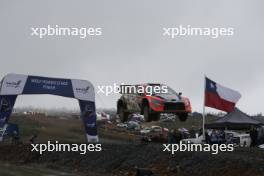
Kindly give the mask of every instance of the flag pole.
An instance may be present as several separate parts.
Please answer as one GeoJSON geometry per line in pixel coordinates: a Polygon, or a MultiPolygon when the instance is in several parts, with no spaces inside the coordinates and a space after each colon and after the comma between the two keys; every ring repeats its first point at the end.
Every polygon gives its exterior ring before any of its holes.
{"type": "Polygon", "coordinates": [[[206,83],[206,76],[204,73],[204,91],[203,89],[204,93],[204,97],[203,108],[203,116],[202,125],[202,129],[203,135],[202,133],[203,137],[203,140],[205,140],[205,97],[206,83]]]}

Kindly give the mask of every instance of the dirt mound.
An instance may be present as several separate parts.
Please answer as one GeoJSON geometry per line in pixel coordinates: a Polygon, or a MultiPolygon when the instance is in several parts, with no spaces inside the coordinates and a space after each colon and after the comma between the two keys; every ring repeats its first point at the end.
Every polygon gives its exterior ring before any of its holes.
{"type": "Polygon", "coordinates": [[[99,152],[90,152],[85,155],[81,155],[74,152],[47,152],[41,155],[35,152],[31,152],[31,147],[28,145],[13,146],[7,145],[1,145],[0,150],[1,160],[19,164],[39,164],[44,165],[49,168],[62,170],[72,172],[84,173],[84,175],[135,175],[136,168],[146,168],[152,170],[157,175],[204,175],[202,176],[209,175],[238,176],[245,175],[264,175],[264,152],[257,149],[237,149],[233,152],[225,153],[220,153],[217,155],[213,155],[209,153],[199,152],[178,152],[173,155],[162,151],[161,145],[155,144],[133,144],[125,143],[123,144],[102,144],[103,151],[99,152]]]}

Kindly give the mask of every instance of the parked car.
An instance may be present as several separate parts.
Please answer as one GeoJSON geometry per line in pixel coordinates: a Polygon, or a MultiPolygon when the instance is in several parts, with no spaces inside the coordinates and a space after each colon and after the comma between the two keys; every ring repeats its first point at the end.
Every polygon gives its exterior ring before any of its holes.
{"type": "MultiPolygon", "coordinates": [[[[118,99],[117,104],[117,112],[122,122],[127,121],[129,114],[134,113],[139,113],[143,115],[146,122],[155,121],[159,121],[161,113],[172,113],[177,115],[181,121],[185,121],[187,119],[188,115],[192,110],[190,102],[188,98],[180,96],[183,95],[175,91],[167,86],[167,88],[167,92],[163,93],[153,93],[150,95],[145,91],[142,93],[122,93],[122,96],[118,99]]],[[[162,84],[143,84],[141,85],[133,85],[137,87],[166,86],[162,84]]]]}
{"type": "Polygon", "coordinates": [[[180,141],[183,143],[189,143],[187,142],[194,144],[199,144],[203,143],[203,136],[202,135],[198,136],[198,133],[197,133],[195,138],[191,138],[183,139],[180,141]]]}
{"type": "MultiPolygon", "coordinates": [[[[250,147],[251,143],[251,139],[249,134],[245,133],[239,133],[234,131],[226,130],[225,133],[226,139],[231,136],[232,138],[232,140],[230,142],[234,144],[235,146],[246,147],[250,147]]],[[[196,137],[197,138],[189,138],[181,140],[183,143],[187,143],[189,141],[191,143],[198,144],[203,142],[203,137],[201,134],[199,137],[197,132],[196,137]]],[[[210,133],[209,134],[210,136],[210,133]]]]}
{"type": "Polygon", "coordinates": [[[129,126],[127,124],[123,123],[119,123],[118,122],[117,127],[123,128],[127,128],[129,126]]]}
{"type": "Polygon", "coordinates": [[[225,133],[226,135],[231,134],[233,136],[235,143],[237,146],[246,147],[250,147],[251,143],[251,141],[250,134],[244,133],[240,133],[233,131],[226,130],[225,133]]]}
{"type": "Polygon", "coordinates": [[[162,127],[158,126],[150,126],[152,127],[147,127],[143,128],[140,132],[142,134],[146,134],[152,132],[157,133],[161,133],[163,129],[162,127]]]}
{"type": "Polygon", "coordinates": [[[146,127],[141,130],[140,131],[141,134],[145,134],[150,133],[152,129],[150,127],[146,127]]]}
{"type": "Polygon", "coordinates": [[[146,127],[139,132],[142,134],[142,140],[146,142],[160,142],[167,143],[168,138],[168,134],[169,130],[167,128],[163,128],[159,126],[153,126],[149,127],[146,127]]]}

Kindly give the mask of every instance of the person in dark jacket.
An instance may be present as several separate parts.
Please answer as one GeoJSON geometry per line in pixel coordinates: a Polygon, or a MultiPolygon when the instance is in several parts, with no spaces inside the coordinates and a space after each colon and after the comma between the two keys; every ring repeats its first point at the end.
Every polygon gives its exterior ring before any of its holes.
{"type": "Polygon", "coordinates": [[[190,138],[195,138],[196,137],[195,134],[196,133],[194,129],[194,126],[192,126],[189,132],[190,134],[190,138]]]}
{"type": "Polygon", "coordinates": [[[18,131],[14,131],[12,134],[12,144],[16,144],[15,145],[19,144],[19,142],[20,138],[18,133],[16,132],[18,131]]]}
{"type": "Polygon", "coordinates": [[[251,143],[251,147],[255,147],[257,145],[258,135],[258,130],[257,132],[256,128],[253,128],[250,132],[251,143]]]}
{"type": "Polygon", "coordinates": [[[38,136],[39,135],[36,134],[32,135],[30,139],[29,138],[29,142],[32,144],[35,144],[35,142],[38,136]]]}
{"type": "Polygon", "coordinates": [[[218,135],[216,130],[214,129],[213,129],[210,137],[211,143],[212,144],[218,144],[218,135]]]}

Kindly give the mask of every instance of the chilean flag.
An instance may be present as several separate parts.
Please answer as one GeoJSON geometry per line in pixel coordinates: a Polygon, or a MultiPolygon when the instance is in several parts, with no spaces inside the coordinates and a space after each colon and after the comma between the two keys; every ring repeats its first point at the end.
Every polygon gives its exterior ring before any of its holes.
{"type": "Polygon", "coordinates": [[[206,77],[205,97],[205,106],[206,106],[218,109],[223,111],[230,112],[234,110],[235,106],[235,105],[241,97],[241,95],[240,93],[236,91],[223,86],[213,81],[206,77]]]}

